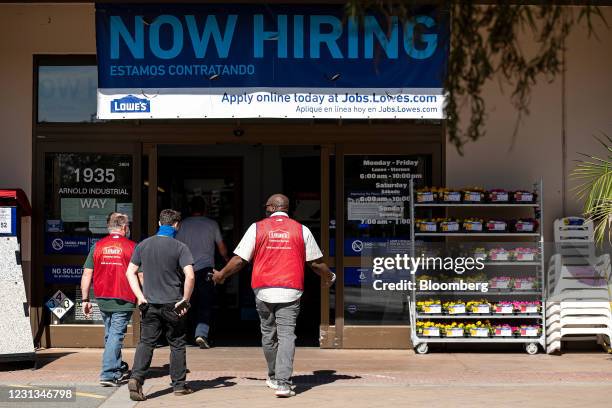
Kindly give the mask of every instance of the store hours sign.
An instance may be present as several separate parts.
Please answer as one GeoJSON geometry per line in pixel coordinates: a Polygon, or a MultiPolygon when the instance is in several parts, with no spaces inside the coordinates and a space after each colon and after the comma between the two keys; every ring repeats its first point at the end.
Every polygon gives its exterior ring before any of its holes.
{"type": "Polygon", "coordinates": [[[432,7],[420,7],[408,19],[398,15],[383,16],[370,12],[358,18],[347,18],[343,6],[329,5],[160,4],[146,5],[96,4],[96,26],[98,73],[98,118],[105,119],[145,118],[359,118],[443,118],[444,97],[442,87],[448,52],[448,21],[446,13],[432,7]]]}

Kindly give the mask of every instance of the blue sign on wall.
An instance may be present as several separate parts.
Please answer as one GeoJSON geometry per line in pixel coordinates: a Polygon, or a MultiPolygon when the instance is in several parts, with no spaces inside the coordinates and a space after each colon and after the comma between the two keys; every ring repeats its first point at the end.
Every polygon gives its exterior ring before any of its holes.
{"type": "Polygon", "coordinates": [[[47,234],[45,241],[45,254],[88,254],[91,245],[93,245],[90,238],[86,236],[55,236],[47,234]]]}
{"type": "Polygon", "coordinates": [[[79,283],[83,272],[83,266],[67,265],[48,265],[44,267],[45,283],[50,284],[66,284],[79,283]]]}
{"type": "MultiPolygon", "coordinates": [[[[309,107],[322,107],[321,111],[295,112],[308,117],[352,116],[360,117],[390,114],[385,109],[396,108],[395,115],[409,114],[399,110],[399,106],[422,107],[418,113],[413,108],[409,113],[427,117],[435,115],[427,107],[439,107],[443,99],[441,93],[448,52],[448,19],[446,13],[432,7],[421,7],[408,18],[396,15],[385,16],[373,13],[354,18],[347,17],[341,5],[158,4],[149,5],[96,4],[96,34],[99,81],[98,115],[110,118],[137,117],[172,117],[172,95],[192,95],[188,103],[204,109],[203,99],[210,102],[211,94],[220,96],[216,102],[222,106],[242,105],[240,111],[249,106],[266,117],[265,106],[304,103],[309,107]],[[114,109],[113,101],[126,97],[132,99],[146,97],[139,109],[114,109]],[[352,103],[385,108],[379,111],[333,111],[334,106],[353,107],[352,103]],[[331,99],[319,100],[322,91],[338,93],[331,99]],[[272,90],[258,98],[253,91],[272,90]],[[287,88],[301,90],[295,95],[285,92],[287,88]],[[387,91],[375,93],[371,89],[383,89],[387,91]],[[346,94],[345,90],[364,90],[346,94]],[[324,108],[329,105],[332,111],[326,112],[324,108]]],[[[209,117],[229,115],[235,110],[209,108],[209,117]]],[[[184,117],[196,114],[184,107],[179,112],[184,117]]],[[[207,117],[207,112],[202,110],[201,117],[207,117]]]]}

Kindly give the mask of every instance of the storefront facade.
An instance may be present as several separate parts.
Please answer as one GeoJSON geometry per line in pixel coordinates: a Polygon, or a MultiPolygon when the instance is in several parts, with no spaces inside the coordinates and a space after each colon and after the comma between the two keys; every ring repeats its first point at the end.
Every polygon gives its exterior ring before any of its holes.
{"type": "MultiPolygon", "coordinates": [[[[373,188],[365,175],[375,172],[376,161],[399,160],[398,178],[404,177],[402,171],[421,174],[423,185],[481,185],[487,188],[525,188],[541,177],[545,180],[546,223],[564,214],[576,214],[579,208],[566,173],[576,152],[597,148],[588,135],[611,128],[606,100],[612,88],[606,69],[612,61],[612,36],[605,30],[600,41],[583,44],[587,37],[577,32],[569,46],[566,82],[537,86],[531,115],[523,124],[511,151],[511,126],[514,116],[506,98],[495,89],[486,90],[492,108],[485,138],[467,147],[463,157],[445,142],[444,121],[386,120],[223,119],[95,121],[96,75],[94,5],[90,4],[0,5],[3,62],[0,71],[5,90],[0,98],[6,149],[0,152],[3,184],[24,189],[33,204],[34,216],[22,239],[35,340],[43,347],[101,346],[103,326],[79,317],[76,307],[60,320],[45,309],[45,301],[60,289],[78,305],[78,273],[93,238],[103,230],[103,220],[109,211],[118,210],[132,214],[132,235],[136,240],[155,232],[157,211],[170,206],[184,210],[189,197],[198,191],[208,195],[218,218],[225,224],[224,237],[233,246],[250,223],[261,217],[261,206],[267,195],[283,189],[301,206],[295,210],[314,231],[328,263],[338,272],[338,283],[331,291],[312,280],[302,318],[307,342],[329,348],[409,348],[408,314],[401,293],[382,296],[359,287],[359,246],[364,233],[352,212],[361,210],[347,203],[360,192],[373,188]],[[587,63],[584,56],[593,51],[602,58],[587,63]]],[[[224,294],[227,321],[240,323],[245,330],[255,330],[246,277],[235,282],[224,294]]],[[[365,232],[371,240],[407,237],[400,222],[389,226],[369,226],[365,232]]],[[[138,323],[136,316],[127,335],[128,346],[137,341],[138,323]]],[[[228,344],[239,344],[237,335],[228,337],[228,344]]]]}

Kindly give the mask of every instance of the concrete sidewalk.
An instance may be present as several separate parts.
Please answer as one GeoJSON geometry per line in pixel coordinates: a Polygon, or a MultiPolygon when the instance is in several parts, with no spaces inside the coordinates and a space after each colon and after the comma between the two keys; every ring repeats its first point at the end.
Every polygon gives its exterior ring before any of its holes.
{"type": "MultiPolygon", "coordinates": [[[[416,355],[411,351],[387,350],[323,350],[315,348],[297,349],[294,380],[299,395],[290,399],[277,399],[264,383],[266,371],[262,351],[258,348],[215,348],[210,350],[188,349],[189,382],[196,392],[190,396],[174,397],[169,386],[168,367],[168,348],[156,349],[149,378],[144,387],[149,400],[137,405],[129,400],[126,386],[122,387],[109,397],[105,389],[89,406],[119,407],[190,406],[267,408],[271,406],[296,407],[389,407],[389,404],[442,407],[454,406],[485,407],[511,406],[534,407],[612,406],[612,357],[602,352],[574,353],[557,356],[538,355],[532,356],[522,353],[433,353],[426,355],[416,355]]],[[[52,349],[39,352],[41,368],[35,371],[30,370],[0,371],[0,384],[75,384],[88,389],[88,396],[97,382],[101,349],[52,349]]],[[[127,349],[123,358],[131,364],[134,350],[127,349]]]]}

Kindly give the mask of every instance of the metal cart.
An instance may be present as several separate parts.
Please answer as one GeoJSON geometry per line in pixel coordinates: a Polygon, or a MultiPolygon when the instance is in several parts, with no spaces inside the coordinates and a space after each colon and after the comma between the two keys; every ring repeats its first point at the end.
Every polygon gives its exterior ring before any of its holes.
{"type": "Polygon", "coordinates": [[[453,292],[452,296],[463,296],[468,299],[477,297],[495,298],[498,302],[504,299],[510,300],[514,297],[540,302],[540,309],[538,313],[524,314],[501,314],[497,313],[481,314],[428,314],[419,313],[417,309],[417,301],[424,298],[443,297],[440,292],[429,292],[417,291],[417,273],[412,274],[413,289],[410,293],[410,302],[411,340],[417,354],[426,354],[431,343],[523,343],[528,354],[536,354],[539,350],[538,344],[545,350],[546,331],[544,298],[545,290],[544,266],[543,209],[542,201],[543,195],[542,180],[534,184],[534,192],[538,193],[534,203],[489,203],[485,202],[475,203],[416,203],[414,187],[411,179],[410,185],[411,253],[415,256],[415,239],[422,240],[428,237],[480,237],[485,241],[501,237],[506,240],[510,238],[519,238],[523,240],[528,237],[530,242],[538,249],[538,256],[532,261],[485,261],[485,268],[529,268],[539,280],[539,288],[529,291],[512,291],[508,290],[492,291],[484,294],[479,292],[453,292]],[[534,211],[534,217],[539,223],[539,232],[526,233],[508,232],[493,233],[487,232],[415,232],[415,212],[442,206],[447,213],[449,208],[477,208],[485,214],[485,210],[496,207],[508,207],[508,209],[527,207],[534,211]],[[540,335],[528,337],[477,337],[445,337],[441,336],[429,337],[421,335],[417,332],[417,322],[425,320],[431,321],[464,321],[489,320],[497,323],[515,321],[538,323],[541,328],[540,335]]]}

